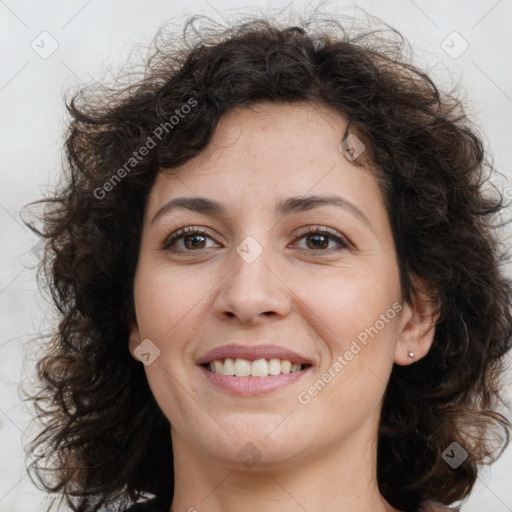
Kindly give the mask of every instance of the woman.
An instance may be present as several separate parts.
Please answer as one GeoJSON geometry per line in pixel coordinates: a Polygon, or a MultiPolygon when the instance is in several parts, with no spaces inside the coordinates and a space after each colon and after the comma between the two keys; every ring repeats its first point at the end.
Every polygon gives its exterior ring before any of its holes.
{"type": "Polygon", "coordinates": [[[43,267],[61,318],[58,328],[38,366],[42,389],[33,398],[45,426],[30,448],[43,451],[35,471],[46,490],[58,492],[73,510],[187,511],[420,511],[443,510],[469,496],[480,464],[496,458],[508,443],[510,421],[500,413],[502,360],[512,346],[511,285],[502,272],[500,246],[492,229],[503,198],[484,194],[490,165],[457,97],[441,93],[426,74],[407,63],[403,40],[392,30],[386,40],[378,31],[351,37],[338,22],[313,16],[296,27],[262,19],[245,20],[225,31],[199,27],[196,18],[187,23],[183,45],[166,39],[148,60],[143,78],[122,89],[97,88],[71,99],[65,180],[47,204],[40,233],[48,245],[43,267]],[[500,448],[489,434],[499,426],[507,438],[500,448]],[[43,469],[54,471],[52,482],[42,476],[43,469]]]}

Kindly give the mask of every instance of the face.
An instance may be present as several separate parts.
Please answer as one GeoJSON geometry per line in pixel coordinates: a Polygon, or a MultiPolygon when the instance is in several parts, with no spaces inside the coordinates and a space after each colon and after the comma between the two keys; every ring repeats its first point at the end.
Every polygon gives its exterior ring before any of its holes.
{"type": "Polygon", "coordinates": [[[144,352],[146,376],[158,404],[172,425],[174,450],[234,467],[247,466],[246,454],[263,467],[285,466],[313,460],[323,453],[345,449],[357,438],[366,442],[375,437],[384,391],[394,362],[406,365],[406,326],[412,311],[401,300],[398,266],[389,220],[375,176],[344,157],[339,144],[347,122],[336,112],[318,105],[260,103],[248,109],[233,109],[221,119],[209,148],[177,169],[159,173],[149,195],[145,211],[139,258],[134,283],[136,319],[130,333],[130,351],[139,361],[144,352]],[[274,376],[243,376],[249,368],[262,375],[271,368],[274,376]],[[215,374],[204,363],[220,359],[215,374]],[[226,376],[230,371],[229,357],[233,359],[237,375],[226,376]],[[301,366],[288,373],[286,359],[301,366]],[[182,198],[192,201],[172,205],[168,202],[182,198]]]}

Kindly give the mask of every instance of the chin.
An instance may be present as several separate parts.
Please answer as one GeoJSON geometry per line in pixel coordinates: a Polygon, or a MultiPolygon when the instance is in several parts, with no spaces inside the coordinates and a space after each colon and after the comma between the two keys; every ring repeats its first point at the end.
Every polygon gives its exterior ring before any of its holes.
{"type": "Polygon", "coordinates": [[[296,465],[299,460],[305,458],[314,444],[314,439],[304,440],[300,439],[300,427],[296,433],[284,430],[279,433],[274,420],[270,429],[267,422],[258,424],[253,420],[250,425],[246,422],[235,425],[231,422],[229,430],[216,438],[208,437],[208,441],[214,441],[203,448],[219,463],[235,469],[242,470],[266,470],[286,467],[296,465]]]}

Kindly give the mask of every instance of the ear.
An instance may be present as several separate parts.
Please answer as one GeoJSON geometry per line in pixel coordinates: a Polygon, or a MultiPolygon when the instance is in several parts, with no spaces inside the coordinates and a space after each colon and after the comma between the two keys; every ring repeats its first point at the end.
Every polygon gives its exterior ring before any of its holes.
{"type": "Polygon", "coordinates": [[[138,326],[136,322],[131,322],[130,328],[129,339],[129,350],[132,356],[138,361],[140,361],[135,354],[135,349],[141,344],[140,334],[138,326]]]}
{"type": "Polygon", "coordinates": [[[435,325],[440,315],[439,300],[436,288],[434,284],[425,279],[413,274],[411,278],[412,283],[417,292],[416,296],[413,295],[412,304],[406,303],[402,311],[394,362],[400,365],[408,365],[424,357],[429,351],[433,341],[435,333],[435,325]],[[414,352],[414,358],[409,357],[409,352],[414,352]]]}

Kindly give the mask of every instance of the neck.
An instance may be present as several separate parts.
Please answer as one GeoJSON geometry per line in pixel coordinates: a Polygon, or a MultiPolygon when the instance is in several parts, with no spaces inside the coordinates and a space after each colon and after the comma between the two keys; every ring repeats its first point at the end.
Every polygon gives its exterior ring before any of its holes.
{"type": "Polygon", "coordinates": [[[356,510],[371,510],[375,512],[399,512],[388,504],[378,490],[376,474],[376,441],[368,443],[367,432],[359,431],[342,444],[328,447],[305,460],[295,459],[294,463],[263,465],[263,460],[251,468],[243,469],[235,468],[233,464],[223,463],[206,456],[177,433],[173,432],[175,487],[173,503],[170,512],[179,510],[209,512],[258,512],[262,510],[269,512],[279,512],[297,510],[307,510],[311,512],[319,512],[335,508],[339,512],[352,512],[356,510]]]}

